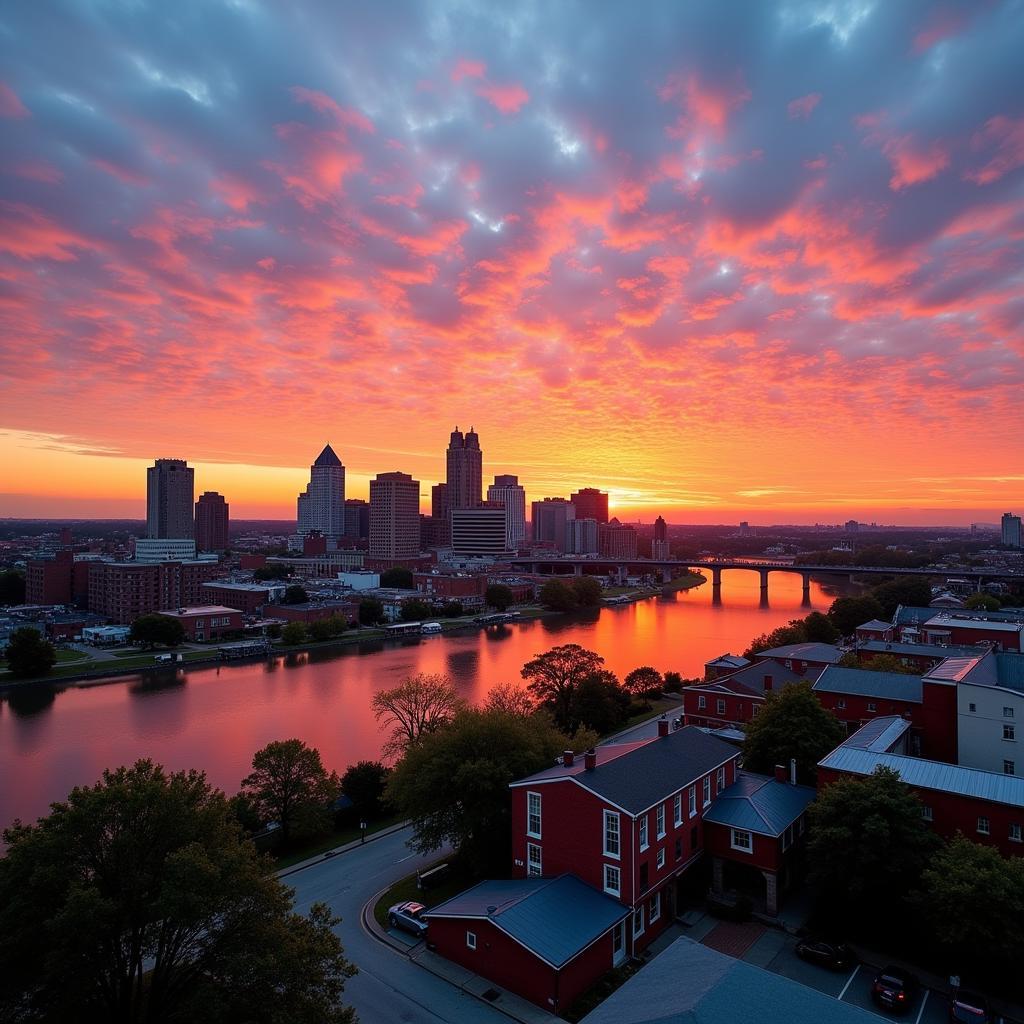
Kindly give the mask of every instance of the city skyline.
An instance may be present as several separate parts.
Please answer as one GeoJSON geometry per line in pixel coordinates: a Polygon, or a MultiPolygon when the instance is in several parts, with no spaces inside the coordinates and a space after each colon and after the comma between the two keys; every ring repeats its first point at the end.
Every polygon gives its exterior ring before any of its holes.
{"type": "Polygon", "coordinates": [[[1021,506],[1024,363],[1021,312],[1021,184],[1024,173],[1024,25],[1013,2],[969,5],[792,2],[745,6],[743,17],[719,3],[483,8],[326,6],[193,3],[102,8],[69,0],[55,19],[37,4],[10,5],[1,16],[0,287],[0,516],[139,516],[138,471],[163,452],[182,457],[231,501],[237,518],[288,518],[311,452],[340,437],[350,493],[364,498],[377,471],[398,466],[428,487],[443,479],[443,425],[472,422],[487,442],[488,474],[518,474],[531,499],[600,485],[617,515],[674,522],[867,520],[962,524],[1021,506]]]}

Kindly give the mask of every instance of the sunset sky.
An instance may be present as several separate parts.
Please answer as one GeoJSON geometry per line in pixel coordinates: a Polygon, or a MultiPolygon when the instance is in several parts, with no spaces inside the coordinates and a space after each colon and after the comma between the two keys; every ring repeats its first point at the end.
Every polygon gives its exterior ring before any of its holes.
{"type": "Polygon", "coordinates": [[[197,467],[197,488],[223,491],[236,518],[291,517],[310,463],[329,440],[347,466],[350,496],[364,496],[375,472],[402,469],[429,485],[442,478],[448,431],[474,426],[482,438],[485,474],[518,472],[531,500],[592,484],[609,490],[619,515],[687,522],[877,519],[887,522],[965,522],[1024,507],[1024,2],[647,2],[461,3],[45,0],[0,7],[0,516],[143,516],[146,464],[156,457],[184,457],[197,467]]]}

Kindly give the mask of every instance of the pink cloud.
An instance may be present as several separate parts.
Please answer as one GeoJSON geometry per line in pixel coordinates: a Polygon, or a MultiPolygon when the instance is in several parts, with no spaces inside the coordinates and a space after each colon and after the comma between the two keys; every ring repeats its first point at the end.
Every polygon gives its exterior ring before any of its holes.
{"type": "Polygon", "coordinates": [[[677,100],[682,102],[686,112],[673,129],[674,137],[680,137],[695,127],[707,128],[719,135],[723,133],[730,114],[741,107],[751,99],[751,92],[744,86],[741,75],[737,74],[731,82],[723,81],[713,82],[699,78],[695,73],[685,76],[671,75],[657,92],[663,101],[677,100]]]}
{"type": "Polygon", "coordinates": [[[787,110],[789,118],[808,118],[819,103],[821,99],[821,93],[810,93],[791,101],[787,106],[787,110]]]}
{"type": "Polygon", "coordinates": [[[484,62],[462,58],[457,61],[451,73],[451,80],[456,83],[460,81],[464,78],[483,78],[486,72],[486,66],[484,62]]]}
{"type": "Polygon", "coordinates": [[[5,82],[0,82],[0,117],[13,119],[29,117],[30,113],[13,90],[5,82]]]}
{"type": "Polygon", "coordinates": [[[343,108],[332,98],[321,92],[304,88],[300,86],[293,86],[290,91],[297,102],[308,105],[318,112],[330,114],[340,124],[357,128],[362,131],[371,134],[375,133],[375,126],[363,113],[349,108],[343,108]]]}
{"type": "Polygon", "coordinates": [[[914,141],[910,135],[888,140],[882,147],[893,168],[893,174],[889,182],[890,188],[895,191],[931,180],[949,166],[950,156],[948,147],[940,141],[936,141],[925,147],[914,141]]]}
{"type": "Polygon", "coordinates": [[[23,260],[46,258],[58,261],[73,261],[78,258],[76,250],[99,248],[73,230],[63,226],[27,204],[0,201],[0,250],[6,251],[23,260]]]}
{"type": "Polygon", "coordinates": [[[514,114],[530,99],[529,94],[523,86],[517,83],[503,85],[484,83],[477,87],[477,94],[488,101],[503,114],[514,114]]]}
{"type": "Polygon", "coordinates": [[[914,37],[912,49],[916,55],[926,51],[938,43],[957,34],[969,22],[969,17],[966,11],[956,11],[949,8],[943,8],[934,12],[930,17],[927,23],[914,37]]]}
{"type": "Polygon", "coordinates": [[[964,177],[981,185],[991,184],[1012,170],[1024,165],[1024,118],[1015,121],[1003,115],[999,115],[988,120],[984,127],[971,138],[971,149],[975,151],[996,149],[994,155],[981,167],[967,172],[964,177]]]}

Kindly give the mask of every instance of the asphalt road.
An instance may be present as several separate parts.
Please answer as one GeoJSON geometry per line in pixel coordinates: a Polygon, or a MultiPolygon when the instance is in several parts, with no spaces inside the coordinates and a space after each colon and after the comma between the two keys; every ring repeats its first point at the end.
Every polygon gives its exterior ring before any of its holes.
{"type": "Polygon", "coordinates": [[[411,852],[405,845],[412,829],[405,829],[287,876],[282,880],[295,890],[296,910],[305,914],[313,902],[324,902],[343,920],[337,930],[344,944],[346,956],[359,968],[359,975],[347,982],[343,1002],[356,1008],[361,1024],[437,1024],[444,1021],[448,1024],[508,1024],[509,1017],[459,990],[380,943],[363,929],[360,918],[363,905],[376,893],[439,856],[422,857],[411,852]]]}

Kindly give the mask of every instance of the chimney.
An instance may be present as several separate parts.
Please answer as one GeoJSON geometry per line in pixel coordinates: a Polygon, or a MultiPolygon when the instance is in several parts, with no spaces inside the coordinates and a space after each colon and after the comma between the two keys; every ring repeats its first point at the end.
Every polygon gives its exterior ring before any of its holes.
{"type": "Polygon", "coordinates": [[[563,752],[562,761],[563,765],[567,767],[572,766],[574,762],[574,752],[571,750],[564,750],[563,752]]]}
{"type": "Polygon", "coordinates": [[[584,759],[585,770],[589,771],[596,769],[596,764],[597,762],[596,751],[592,748],[585,752],[584,759]]]}
{"type": "Polygon", "coordinates": [[[784,765],[776,765],[774,769],[775,779],[780,782],[787,782],[787,772],[784,765]]]}
{"type": "Polygon", "coordinates": [[[790,777],[790,783],[795,786],[797,783],[797,764],[795,758],[791,758],[789,767],[790,777]]]}
{"type": "Polygon", "coordinates": [[[658,737],[667,737],[669,734],[669,723],[665,715],[662,715],[658,721],[658,737]]]}

